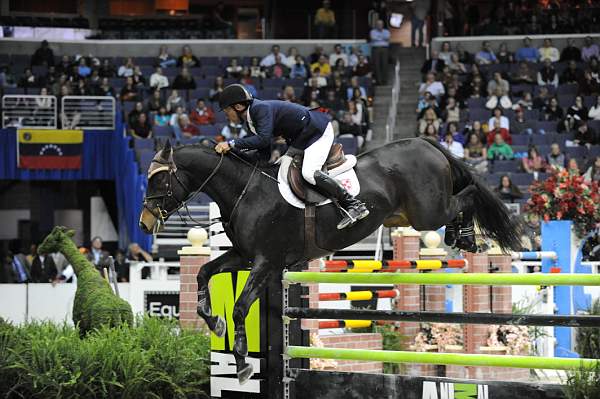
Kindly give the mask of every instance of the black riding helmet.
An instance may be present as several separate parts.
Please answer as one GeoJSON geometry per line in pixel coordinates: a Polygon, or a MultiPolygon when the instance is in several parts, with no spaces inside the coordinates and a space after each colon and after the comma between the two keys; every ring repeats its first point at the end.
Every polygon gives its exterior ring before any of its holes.
{"type": "Polygon", "coordinates": [[[219,95],[219,105],[221,110],[233,105],[238,104],[247,104],[251,103],[253,99],[252,95],[248,92],[244,86],[240,84],[232,84],[224,88],[224,89],[219,95]]]}

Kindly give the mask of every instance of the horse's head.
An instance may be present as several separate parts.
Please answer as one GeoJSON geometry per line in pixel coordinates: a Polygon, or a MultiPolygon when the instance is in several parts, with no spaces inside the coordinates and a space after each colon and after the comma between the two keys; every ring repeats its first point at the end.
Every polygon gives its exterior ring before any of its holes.
{"type": "Polygon", "coordinates": [[[171,214],[177,211],[185,202],[190,193],[185,186],[181,175],[177,173],[177,167],[174,161],[173,154],[173,150],[168,140],[165,147],[156,154],[149,167],[148,174],[148,185],[139,223],[141,229],[148,234],[159,231],[164,227],[164,224],[171,214]]]}

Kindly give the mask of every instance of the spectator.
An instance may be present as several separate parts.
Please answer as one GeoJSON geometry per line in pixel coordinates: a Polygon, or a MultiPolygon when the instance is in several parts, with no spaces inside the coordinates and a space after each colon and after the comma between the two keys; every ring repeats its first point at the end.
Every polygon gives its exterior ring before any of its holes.
{"type": "Polygon", "coordinates": [[[196,83],[194,77],[190,73],[188,67],[183,67],[180,74],[176,76],[172,84],[173,89],[182,90],[189,90],[196,89],[196,83]]]}
{"type": "Polygon", "coordinates": [[[132,57],[128,57],[125,64],[120,66],[117,73],[119,77],[125,77],[125,78],[133,76],[133,71],[134,65],[132,57]]]}
{"type": "Polygon", "coordinates": [[[172,89],[170,96],[167,99],[166,107],[167,111],[172,113],[177,110],[178,107],[181,107],[184,111],[186,107],[186,103],[185,100],[181,97],[176,89],[172,89]]]}
{"type": "MultiPolygon", "coordinates": [[[[352,97],[349,97],[350,93],[348,92],[347,87],[345,83],[341,78],[337,77],[335,77],[331,89],[335,91],[337,97],[342,99],[346,98],[348,99],[352,97]]],[[[366,93],[365,89],[360,86],[358,82],[358,80],[356,80],[356,84],[358,85],[359,90],[361,90],[361,93],[366,93]]]]}
{"type": "Polygon", "coordinates": [[[593,57],[595,58],[590,59],[588,66],[588,70],[590,71],[592,77],[596,82],[600,83],[600,64],[597,58],[593,57]]]}
{"type": "Polygon", "coordinates": [[[151,75],[150,80],[150,88],[157,90],[164,89],[162,88],[167,88],[169,86],[169,82],[167,77],[163,74],[162,67],[158,66],[155,68],[155,72],[151,75]]]}
{"type": "MultiPolygon", "coordinates": [[[[294,64],[296,63],[296,59],[299,55],[298,51],[296,47],[289,47],[287,56],[283,58],[283,61],[286,66],[291,69],[294,64]]],[[[300,58],[302,58],[301,55],[300,58]]]]}
{"type": "Polygon", "coordinates": [[[523,47],[519,48],[515,55],[515,60],[518,62],[527,62],[536,63],[540,57],[539,52],[537,48],[531,46],[531,40],[528,36],[523,39],[523,47]]]}
{"type": "Polygon", "coordinates": [[[430,92],[434,97],[438,98],[442,96],[445,92],[444,86],[440,82],[435,80],[435,75],[431,72],[426,75],[425,82],[422,83],[419,88],[419,96],[423,96],[425,92],[430,92]]]}
{"type": "Polygon", "coordinates": [[[453,137],[454,141],[456,141],[460,143],[464,146],[465,142],[465,138],[461,132],[459,132],[458,127],[458,123],[456,122],[450,122],[447,124],[446,131],[447,133],[451,133],[453,137]]]}
{"type": "Polygon", "coordinates": [[[490,109],[494,109],[500,106],[505,109],[511,108],[512,104],[511,100],[508,96],[510,91],[510,85],[508,81],[502,78],[500,72],[495,72],[493,79],[489,81],[487,87],[487,91],[489,98],[486,103],[486,107],[490,109]]]}
{"type": "Polygon", "coordinates": [[[508,50],[507,45],[504,41],[500,45],[497,55],[497,60],[498,58],[499,63],[512,63],[514,62],[514,58],[513,53],[508,50]]]}
{"type": "Polygon", "coordinates": [[[495,191],[501,200],[513,202],[516,198],[517,199],[523,198],[523,195],[517,186],[513,184],[509,176],[504,174],[500,179],[500,183],[495,191]]]}
{"type": "Polygon", "coordinates": [[[357,64],[353,67],[353,76],[357,76],[362,77],[367,76],[371,76],[371,67],[369,63],[367,61],[365,56],[361,55],[359,55],[357,64]]]}
{"type": "Polygon", "coordinates": [[[57,66],[57,72],[60,73],[68,74],[71,69],[72,62],[71,61],[70,57],[67,55],[63,55],[60,62],[57,66]]]}
{"type": "Polygon", "coordinates": [[[260,65],[257,64],[256,66],[260,66],[266,68],[267,68],[274,65],[272,64],[275,64],[275,59],[277,56],[281,54],[280,51],[280,47],[276,44],[274,44],[271,48],[271,52],[264,57],[260,62],[260,65]]]}
{"type": "Polygon", "coordinates": [[[13,88],[17,87],[17,85],[16,80],[14,76],[10,71],[9,67],[7,66],[0,66],[0,88],[13,88]]]}
{"type": "Polygon", "coordinates": [[[83,78],[89,77],[91,73],[91,69],[86,63],[86,59],[82,56],[79,61],[78,71],[78,75],[83,78]]]}
{"type": "Polygon", "coordinates": [[[197,126],[191,122],[188,116],[184,114],[179,117],[178,125],[181,131],[183,137],[190,138],[194,136],[199,136],[200,132],[197,126]]]}
{"type": "Polygon", "coordinates": [[[240,122],[235,122],[228,120],[227,124],[223,127],[221,131],[221,135],[227,140],[238,138],[242,138],[248,135],[244,127],[244,125],[240,122]]]}
{"type": "Polygon", "coordinates": [[[415,2],[411,3],[413,14],[412,12],[411,31],[411,41],[412,47],[417,47],[417,33],[418,35],[418,47],[423,47],[423,31],[425,20],[429,14],[430,2],[429,0],[423,0],[415,2]]]}
{"type": "Polygon", "coordinates": [[[209,98],[212,103],[218,102],[220,93],[223,91],[224,87],[224,80],[222,76],[217,76],[213,84],[213,88],[210,89],[209,94],[209,98]]]}
{"type": "Polygon", "coordinates": [[[476,54],[475,59],[476,63],[480,65],[485,65],[499,63],[490,45],[489,41],[484,41],[482,45],[482,49],[476,54]]]}
{"type": "Polygon", "coordinates": [[[321,76],[321,72],[319,68],[316,68],[313,72],[312,76],[309,81],[310,85],[320,88],[328,86],[327,85],[327,80],[325,77],[321,76]]]}
{"type": "Polygon", "coordinates": [[[343,64],[346,68],[349,64],[348,55],[344,53],[340,44],[336,44],[334,47],[334,51],[329,57],[329,64],[332,65],[336,65],[337,61],[341,59],[343,62],[343,64]]]}
{"type": "Polygon", "coordinates": [[[314,19],[314,23],[318,39],[329,39],[334,38],[335,34],[336,26],[336,22],[335,15],[334,11],[330,9],[330,0],[323,0],[322,7],[317,10],[314,19]]]}
{"type": "Polygon", "coordinates": [[[101,79],[101,81],[100,85],[96,87],[96,93],[94,94],[101,96],[109,96],[116,97],[117,94],[113,87],[111,87],[109,83],[109,78],[105,77],[101,79]]]}
{"type": "Polygon", "coordinates": [[[538,95],[533,101],[533,108],[536,109],[543,110],[549,103],[551,98],[550,97],[549,92],[547,87],[543,86],[539,89],[539,91],[538,95]]]}
{"type": "Polygon", "coordinates": [[[310,60],[309,64],[313,64],[317,62],[321,56],[321,55],[325,55],[324,50],[322,46],[319,45],[315,47],[315,51],[314,52],[310,54],[310,60]]]}
{"type": "Polygon", "coordinates": [[[35,75],[32,74],[31,68],[25,68],[23,76],[19,79],[18,87],[25,88],[34,88],[39,86],[38,81],[38,80],[35,75]]]}
{"type": "Polygon", "coordinates": [[[537,76],[537,82],[538,86],[553,86],[554,88],[558,87],[559,80],[558,75],[555,70],[549,58],[545,58],[543,62],[543,67],[538,71],[537,76]]]}
{"type": "Polygon", "coordinates": [[[489,146],[488,151],[488,159],[495,160],[510,160],[514,158],[513,151],[512,147],[504,141],[501,133],[495,134],[493,143],[489,146]]]}
{"type": "Polygon", "coordinates": [[[577,160],[576,158],[570,158],[567,163],[567,168],[566,168],[569,174],[572,175],[579,176],[580,172],[577,160]]]}
{"type": "Polygon", "coordinates": [[[448,66],[450,70],[451,71],[455,73],[461,74],[465,74],[467,71],[465,65],[461,62],[460,61],[458,56],[456,53],[452,53],[448,66]]]}
{"type": "Polygon", "coordinates": [[[524,109],[521,107],[517,107],[515,111],[515,117],[510,124],[512,133],[517,134],[529,134],[529,135],[533,134],[534,124],[530,119],[526,119],[524,115],[524,109]]]}
{"type": "Polygon", "coordinates": [[[111,63],[110,59],[106,58],[107,59],[104,59],[102,64],[99,69],[99,76],[102,78],[112,78],[116,76],[116,73],[115,68],[111,63]]]}
{"type": "Polygon", "coordinates": [[[590,108],[588,112],[588,118],[592,120],[600,120],[600,96],[597,96],[596,102],[595,105],[590,108]]]}
{"type": "Polygon", "coordinates": [[[154,126],[168,126],[170,121],[171,116],[167,114],[167,111],[165,106],[161,106],[158,111],[154,116],[154,126]]]}
{"type": "Polygon", "coordinates": [[[182,68],[198,68],[201,66],[199,61],[197,57],[193,55],[191,48],[187,45],[184,45],[182,49],[182,54],[177,60],[176,66],[182,68]]]}
{"type": "Polygon", "coordinates": [[[459,159],[464,159],[464,149],[462,144],[454,140],[453,136],[451,132],[447,132],[445,135],[445,139],[440,144],[451,152],[453,156],[459,159]]]}
{"type": "Polygon", "coordinates": [[[370,39],[373,68],[377,84],[382,85],[387,85],[387,72],[389,55],[388,50],[390,38],[390,31],[384,28],[384,24],[382,20],[376,22],[376,28],[370,31],[370,39]]]}
{"type": "Polygon", "coordinates": [[[200,125],[207,125],[215,123],[215,116],[213,110],[206,106],[204,98],[197,99],[196,108],[192,112],[190,116],[190,120],[193,124],[200,125]]]}
{"type": "Polygon", "coordinates": [[[416,113],[419,114],[425,109],[430,108],[430,107],[436,109],[438,108],[438,104],[435,98],[430,92],[426,91],[423,96],[419,101],[419,102],[417,106],[416,113]]]}
{"type": "Polygon", "coordinates": [[[317,69],[319,70],[321,76],[326,77],[328,77],[331,73],[331,66],[329,65],[327,57],[325,55],[321,55],[316,63],[311,64],[310,69],[311,67],[311,72],[314,74],[317,69]]]}
{"type": "MultiPolygon", "coordinates": [[[[436,132],[439,131],[440,121],[433,109],[429,108],[424,111],[422,118],[419,119],[418,124],[418,133],[422,135],[425,131],[427,125],[434,125],[436,132]]],[[[436,137],[437,139],[437,134],[436,137]]]]}
{"type": "Polygon", "coordinates": [[[336,114],[338,112],[345,109],[345,104],[343,100],[337,97],[334,90],[327,90],[326,94],[326,98],[320,103],[322,107],[332,111],[336,114]]]}
{"type": "Polygon", "coordinates": [[[552,97],[547,105],[543,108],[543,120],[548,121],[561,121],[564,117],[564,113],[562,109],[558,104],[556,97],[552,97]]]}
{"type": "Polygon", "coordinates": [[[295,62],[291,67],[290,74],[290,78],[293,79],[305,79],[307,78],[308,74],[306,67],[304,63],[304,59],[299,55],[297,55],[295,61],[295,62]]]}
{"type": "Polygon", "coordinates": [[[589,127],[587,121],[583,120],[578,123],[578,124],[574,133],[574,141],[573,139],[574,144],[580,145],[589,147],[594,144],[597,144],[598,140],[595,131],[589,127]]]}
{"type": "Polygon", "coordinates": [[[31,283],[50,283],[54,281],[57,277],[57,268],[54,262],[53,257],[47,254],[37,253],[33,258],[31,262],[31,283]]]}
{"type": "Polygon", "coordinates": [[[267,77],[272,78],[283,79],[289,77],[289,69],[282,61],[281,55],[278,55],[275,60],[275,64],[268,68],[267,73],[267,77]]]}
{"type": "Polygon", "coordinates": [[[358,63],[359,56],[363,55],[359,48],[355,46],[351,48],[351,53],[348,58],[348,65],[349,67],[353,67],[357,65],[358,63]]]}
{"type": "Polygon", "coordinates": [[[565,130],[569,131],[575,128],[576,125],[581,121],[587,120],[588,116],[588,110],[583,103],[583,96],[576,96],[573,105],[568,108],[566,113],[565,120],[565,130]]]}
{"type": "Polygon", "coordinates": [[[550,153],[546,156],[546,160],[548,171],[550,172],[552,168],[558,167],[564,169],[566,161],[566,155],[562,152],[558,143],[555,142],[550,145],[550,153]]]}
{"type": "Polygon", "coordinates": [[[359,81],[357,77],[353,76],[350,80],[350,85],[351,86],[346,89],[346,97],[348,100],[352,98],[354,94],[355,89],[359,89],[361,93],[361,97],[366,98],[367,94],[366,89],[362,86],[361,86],[359,81]]]}
{"type": "Polygon", "coordinates": [[[34,66],[40,65],[53,66],[54,64],[54,55],[53,51],[49,46],[48,41],[44,40],[41,43],[41,45],[34,53],[31,60],[31,65],[34,66]]]}
{"type": "Polygon", "coordinates": [[[103,267],[107,264],[109,256],[110,256],[108,252],[103,249],[103,241],[101,237],[97,236],[92,238],[90,251],[86,255],[87,259],[95,266],[98,271],[101,271],[103,267]]]}
{"type": "Polygon", "coordinates": [[[210,21],[212,25],[212,29],[218,32],[222,35],[227,39],[233,38],[234,32],[233,27],[233,23],[225,18],[225,5],[223,1],[219,1],[216,6],[212,8],[210,21]]]}
{"type": "Polygon", "coordinates": [[[338,59],[336,63],[333,67],[332,74],[332,76],[337,77],[343,78],[344,79],[348,77],[348,70],[344,64],[344,62],[342,59],[338,59]]]}
{"type": "Polygon", "coordinates": [[[421,69],[421,74],[425,75],[430,72],[437,74],[441,73],[446,65],[444,60],[440,59],[436,50],[431,50],[431,57],[425,61],[421,69]]]}
{"type": "Polygon", "coordinates": [[[594,163],[590,166],[584,174],[584,180],[590,182],[599,182],[600,180],[600,156],[596,156],[594,159],[594,163]]]}
{"type": "Polygon", "coordinates": [[[482,174],[487,173],[487,150],[481,141],[478,134],[469,134],[468,142],[464,149],[464,156],[465,162],[474,168],[477,172],[482,174]]]}
{"type": "Polygon", "coordinates": [[[546,166],[544,158],[540,154],[535,146],[530,146],[527,153],[527,156],[522,158],[522,167],[523,171],[527,173],[542,172],[546,170],[546,166]]]}
{"type": "Polygon", "coordinates": [[[138,114],[137,118],[130,126],[130,133],[132,137],[146,139],[152,137],[152,126],[150,122],[146,113],[143,112],[138,114]]]}
{"type": "Polygon", "coordinates": [[[582,57],[581,54],[581,50],[574,45],[574,40],[571,38],[567,38],[567,46],[563,48],[560,59],[561,62],[573,61],[577,62],[581,61],[582,57]]]}
{"type": "MultiPolygon", "coordinates": [[[[441,49],[438,55],[439,60],[443,61],[445,65],[449,65],[451,61],[452,55],[456,54],[451,50],[451,48],[450,44],[447,40],[442,43],[441,49]]],[[[435,50],[432,50],[432,54],[433,52],[435,50]]]]}
{"type": "Polygon", "coordinates": [[[570,60],[567,69],[564,70],[560,77],[560,84],[577,84],[581,79],[583,75],[582,71],[577,67],[577,62],[573,60],[570,60]]]}
{"type": "Polygon", "coordinates": [[[475,134],[479,137],[479,141],[483,143],[487,143],[487,136],[482,127],[482,125],[480,121],[473,121],[471,125],[467,125],[463,133],[463,136],[469,136],[473,134],[475,134]]]}
{"type": "Polygon", "coordinates": [[[174,66],[178,63],[177,62],[174,57],[172,57],[168,51],[167,46],[165,45],[161,45],[159,49],[159,54],[157,60],[158,65],[163,68],[166,68],[174,66]]]}
{"type": "Polygon", "coordinates": [[[437,141],[439,139],[438,136],[438,128],[433,124],[427,124],[423,133],[419,135],[423,137],[428,137],[432,139],[437,141]]]}
{"type": "Polygon", "coordinates": [[[290,85],[285,85],[282,92],[280,95],[280,99],[284,101],[301,104],[300,103],[300,101],[296,96],[294,87],[290,85]]]}
{"type": "Polygon", "coordinates": [[[442,118],[446,123],[451,122],[460,122],[460,109],[454,97],[450,97],[447,102],[445,108],[442,113],[442,118]]]}
{"type": "Polygon", "coordinates": [[[226,76],[229,78],[237,79],[241,78],[243,70],[242,66],[238,64],[238,59],[236,58],[231,58],[229,65],[227,66],[225,70],[226,72],[226,76]]]}
{"type": "Polygon", "coordinates": [[[161,92],[158,90],[153,90],[150,98],[147,103],[146,109],[150,112],[157,112],[160,108],[165,106],[164,102],[162,99],[161,92]]]}
{"type": "Polygon", "coordinates": [[[583,77],[579,83],[578,87],[579,91],[579,95],[588,96],[596,96],[600,94],[600,83],[595,79],[594,79],[590,70],[586,70],[583,74],[583,77]]]}
{"type": "Polygon", "coordinates": [[[19,252],[15,254],[8,252],[4,261],[5,265],[5,278],[8,283],[26,283],[31,280],[30,265],[23,253],[19,252]]]}
{"type": "Polygon", "coordinates": [[[522,96],[513,107],[515,110],[519,108],[521,108],[524,110],[533,110],[534,106],[534,102],[532,96],[530,92],[527,91],[522,93],[522,96]]]}
{"type": "Polygon", "coordinates": [[[138,119],[139,114],[144,113],[145,113],[145,111],[142,102],[136,102],[134,107],[129,113],[127,119],[128,124],[131,125],[137,121],[138,119]]]}
{"type": "Polygon", "coordinates": [[[120,93],[121,101],[137,101],[139,97],[139,95],[138,90],[134,87],[133,83],[133,79],[131,76],[126,78],[126,83],[124,87],[122,88],[120,93]]]}
{"type": "Polygon", "coordinates": [[[361,135],[364,136],[368,127],[367,116],[367,110],[363,106],[362,102],[357,102],[349,99],[348,103],[348,113],[351,115],[353,120],[356,125],[360,126],[361,130],[361,135]]]}
{"type": "Polygon", "coordinates": [[[134,66],[134,72],[132,76],[133,81],[134,85],[137,89],[142,90],[144,89],[146,84],[146,80],[142,73],[141,68],[138,66],[134,66]]]}
{"type": "Polygon", "coordinates": [[[504,142],[511,144],[512,142],[512,138],[510,135],[509,131],[506,127],[502,127],[502,123],[501,119],[496,118],[492,118],[489,122],[488,127],[487,141],[488,145],[492,144],[494,140],[496,135],[499,134],[502,136],[504,142]]]}
{"type": "Polygon", "coordinates": [[[546,38],[543,43],[543,45],[539,50],[540,57],[539,60],[542,61],[549,59],[551,63],[557,62],[560,58],[560,54],[557,48],[552,46],[552,39],[546,38]]]}
{"type": "Polygon", "coordinates": [[[360,125],[355,122],[355,120],[350,112],[344,112],[341,120],[338,124],[339,136],[343,136],[350,135],[354,136],[357,140],[357,145],[360,149],[364,142],[363,132],[360,125]]]}
{"type": "Polygon", "coordinates": [[[152,256],[147,252],[142,249],[137,243],[131,243],[128,248],[128,253],[127,258],[129,261],[140,262],[152,262],[153,260],[152,256]]]}
{"type": "Polygon", "coordinates": [[[587,36],[584,40],[584,45],[581,51],[581,60],[585,62],[589,62],[593,58],[600,58],[600,49],[597,44],[595,44],[590,36],[587,36]]]}
{"type": "Polygon", "coordinates": [[[530,68],[528,63],[523,61],[519,63],[519,68],[515,74],[514,73],[511,80],[513,84],[535,84],[535,80],[532,72],[530,68]]]}
{"type": "Polygon", "coordinates": [[[171,114],[171,118],[170,119],[169,124],[172,128],[175,135],[178,139],[182,138],[182,131],[180,125],[181,117],[185,115],[186,117],[185,110],[182,106],[178,106],[175,108],[175,112],[171,114]]]}

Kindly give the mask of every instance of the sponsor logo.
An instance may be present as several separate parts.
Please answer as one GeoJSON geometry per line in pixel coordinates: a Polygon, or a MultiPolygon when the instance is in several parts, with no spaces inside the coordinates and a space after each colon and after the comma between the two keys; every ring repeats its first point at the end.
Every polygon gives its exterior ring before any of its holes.
{"type": "Polygon", "coordinates": [[[488,385],[442,382],[424,381],[422,391],[422,399],[490,399],[489,396],[488,385]]]}

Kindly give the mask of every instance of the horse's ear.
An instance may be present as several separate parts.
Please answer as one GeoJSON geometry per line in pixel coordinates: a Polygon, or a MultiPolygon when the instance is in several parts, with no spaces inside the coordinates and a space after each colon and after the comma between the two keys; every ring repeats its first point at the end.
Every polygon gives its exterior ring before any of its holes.
{"type": "Polygon", "coordinates": [[[169,161],[171,156],[172,149],[171,145],[170,140],[167,140],[161,152],[161,158],[166,161],[169,161]]]}

